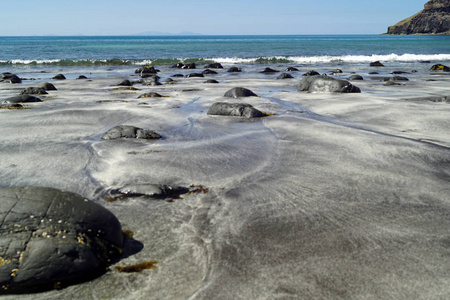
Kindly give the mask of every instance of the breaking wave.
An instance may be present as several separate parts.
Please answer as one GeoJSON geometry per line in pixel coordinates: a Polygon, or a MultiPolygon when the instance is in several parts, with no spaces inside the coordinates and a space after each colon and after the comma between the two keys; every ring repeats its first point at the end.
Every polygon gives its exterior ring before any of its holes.
{"type": "Polygon", "coordinates": [[[61,66],[98,66],[121,65],[144,65],[148,64],[155,65],[171,65],[179,62],[188,63],[205,64],[215,62],[227,65],[238,64],[284,64],[289,63],[302,64],[335,63],[363,63],[375,61],[394,62],[450,61],[450,54],[390,54],[386,55],[359,55],[323,56],[281,56],[259,57],[231,57],[187,58],[167,58],[145,59],[122,59],[118,58],[108,59],[63,59],[41,60],[0,60],[0,66],[61,66]]]}

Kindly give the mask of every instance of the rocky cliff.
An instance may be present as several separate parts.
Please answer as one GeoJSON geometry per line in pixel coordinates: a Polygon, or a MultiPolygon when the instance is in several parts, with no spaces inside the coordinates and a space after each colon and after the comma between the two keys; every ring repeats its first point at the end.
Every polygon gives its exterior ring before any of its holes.
{"type": "Polygon", "coordinates": [[[387,34],[397,35],[400,34],[433,34],[450,35],[450,0],[431,0],[426,3],[423,10],[409,18],[405,19],[394,25],[389,27],[387,34]]]}

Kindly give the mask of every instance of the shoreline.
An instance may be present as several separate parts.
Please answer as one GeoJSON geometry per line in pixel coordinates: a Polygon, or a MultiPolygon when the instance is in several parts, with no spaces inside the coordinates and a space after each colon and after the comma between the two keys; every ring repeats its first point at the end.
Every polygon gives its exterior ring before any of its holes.
{"type": "MultiPolygon", "coordinates": [[[[138,80],[133,67],[121,68],[116,76],[93,76],[87,79],[50,80],[58,88],[43,97],[44,102],[27,104],[28,110],[0,110],[0,125],[3,130],[0,146],[0,180],[2,187],[27,185],[52,187],[77,193],[109,209],[120,221],[124,230],[131,230],[144,249],[118,263],[130,265],[153,260],[159,261],[156,269],[126,274],[112,270],[92,281],[40,294],[2,296],[6,299],[33,299],[37,296],[49,299],[111,298],[116,299],[241,299],[304,297],[310,299],[337,298],[355,299],[368,298],[437,298],[448,293],[446,257],[448,253],[449,200],[450,100],[440,101],[443,97],[450,97],[450,77],[448,73],[426,71],[427,65],[415,73],[401,74],[410,80],[386,87],[381,79],[394,70],[411,67],[397,64],[383,68],[357,67],[350,64],[336,65],[344,71],[335,78],[348,79],[354,72],[364,76],[364,81],[350,81],[361,89],[359,94],[311,93],[296,91],[303,74],[314,66],[303,67],[299,72],[289,72],[296,78],[280,80],[275,79],[289,64],[269,65],[281,72],[268,75],[259,73],[266,65],[247,65],[244,74],[230,74],[224,69],[216,70],[219,74],[196,78],[173,78],[177,83],[167,84],[163,81],[176,73],[186,74],[204,72],[203,65],[190,71],[161,67],[161,86],[132,85],[136,90],[115,85],[122,79],[138,80]],[[187,187],[191,185],[207,187],[207,192],[195,193],[170,202],[140,196],[112,202],[105,201],[109,191],[132,184],[162,184],[187,187]],[[214,102],[247,103],[272,116],[252,119],[206,115],[214,102]],[[102,134],[116,125],[131,125],[156,131],[164,138],[158,140],[101,140],[102,134]],[[226,91],[237,86],[248,88],[259,96],[235,99],[223,97],[226,91]],[[157,93],[165,97],[137,98],[144,93],[157,93]],[[208,79],[217,79],[218,84],[203,83],[208,79]]],[[[0,100],[15,95],[25,88],[37,85],[38,80],[14,84],[0,84],[0,100]]],[[[321,73],[329,73],[334,65],[315,68],[321,73]]]]}

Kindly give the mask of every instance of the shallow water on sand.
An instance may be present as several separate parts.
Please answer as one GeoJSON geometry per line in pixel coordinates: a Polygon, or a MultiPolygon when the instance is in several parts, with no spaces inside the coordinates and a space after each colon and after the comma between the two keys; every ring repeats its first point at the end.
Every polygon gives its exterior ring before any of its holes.
{"type": "MultiPolygon", "coordinates": [[[[311,94],[295,90],[302,74],[313,67],[301,66],[294,79],[276,80],[278,74],[266,75],[259,73],[266,66],[243,64],[244,73],[230,74],[224,69],[212,77],[220,84],[204,84],[205,78],[177,78],[178,83],[152,87],[134,84],[139,90],[113,90],[113,85],[123,78],[138,79],[132,66],[110,67],[111,71],[100,71],[103,67],[57,70],[70,75],[67,81],[52,81],[57,88],[41,103],[30,104],[25,110],[0,110],[1,141],[0,148],[0,186],[34,185],[54,187],[78,193],[103,205],[117,216],[124,229],[134,231],[134,238],[143,247],[117,264],[130,265],[152,260],[159,261],[156,269],[133,273],[120,273],[114,268],[96,280],[38,295],[47,299],[288,299],[438,298],[448,294],[448,232],[450,207],[449,170],[450,125],[449,121],[450,105],[446,102],[432,102],[437,96],[450,96],[450,77],[447,73],[429,74],[430,64],[392,64],[376,69],[382,78],[394,70],[418,68],[418,72],[405,74],[410,80],[399,86],[384,86],[379,78],[351,82],[361,88],[361,94],[311,94]],[[108,191],[128,185],[147,183],[199,188],[197,192],[168,201],[137,197],[107,202],[108,191]],[[273,115],[259,119],[207,116],[206,111],[216,101],[244,102],[273,115]],[[107,130],[123,123],[157,131],[164,139],[154,141],[124,140],[104,141],[100,136],[107,130]],[[260,97],[229,99],[222,97],[226,91],[235,86],[247,87],[260,97]],[[146,92],[158,92],[167,98],[136,98],[146,92]],[[74,80],[79,73],[89,74],[90,80],[74,80]]],[[[41,78],[18,85],[0,84],[1,99],[17,94],[25,87],[50,79],[50,73],[42,73],[41,78]]],[[[366,77],[373,69],[365,65],[343,64],[341,78],[348,78],[353,71],[366,77]]],[[[181,70],[161,66],[161,80],[176,73],[185,74],[204,70],[181,70]]],[[[335,65],[313,66],[321,73],[330,73],[335,65]]],[[[34,299],[36,295],[4,296],[4,299],[34,299]]],[[[291,64],[278,64],[269,66],[281,71],[291,64]]]]}

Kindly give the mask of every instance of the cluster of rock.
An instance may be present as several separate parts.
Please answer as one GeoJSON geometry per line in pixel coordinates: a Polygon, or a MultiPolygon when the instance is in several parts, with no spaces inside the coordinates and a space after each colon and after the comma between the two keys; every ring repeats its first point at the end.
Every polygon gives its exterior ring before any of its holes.
{"type": "Polygon", "coordinates": [[[423,10],[413,16],[401,21],[393,26],[389,26],[388,29],[387,34],[394,35],[407,34],[431,34],[450,35],[450,0],[431,0],[426,3],[423,10]]]}

